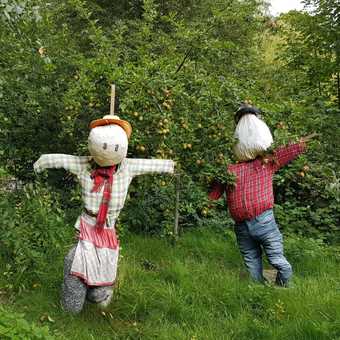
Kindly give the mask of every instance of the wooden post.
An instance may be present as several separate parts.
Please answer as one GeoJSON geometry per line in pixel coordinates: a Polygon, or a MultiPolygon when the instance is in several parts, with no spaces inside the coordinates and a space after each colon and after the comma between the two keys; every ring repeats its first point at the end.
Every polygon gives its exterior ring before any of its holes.
{"type": "Polygon", "coordinates": [[[178,173],[174,176],[176,176],[176,181],[175,188],[176,192],[175,211],[174,231],[174,235],[176,239],[177,239],[179,232],[179,200],[180,182],[180,174],[178,173]]]}
{"type": "Polygon", "coordinates": [[[338,71],[337,74],[337,90],[338,104],[338,108],[340,111],[340,74],[338,71]]]}
{"type": "Polygon", "coordinates": [[[111,100],[110,111],[110,115],[114,115],[115,105],[115,86],[113,83],[111,86],[111,100]]]}

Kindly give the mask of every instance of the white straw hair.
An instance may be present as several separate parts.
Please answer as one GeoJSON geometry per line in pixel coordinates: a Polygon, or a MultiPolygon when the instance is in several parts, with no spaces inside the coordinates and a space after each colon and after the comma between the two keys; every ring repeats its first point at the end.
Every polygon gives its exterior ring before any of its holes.
{"type": "Polygon", "coordinates": [[[239,161],[245,161],[254,159],[265,151],[270,147],[273,142],[273,138],[269,128],[264,122],[253,114],[246,114],[241,118],[236,127],[234,135],[238,142],[234,148],[234,152],[236,157],[239,161]]]}

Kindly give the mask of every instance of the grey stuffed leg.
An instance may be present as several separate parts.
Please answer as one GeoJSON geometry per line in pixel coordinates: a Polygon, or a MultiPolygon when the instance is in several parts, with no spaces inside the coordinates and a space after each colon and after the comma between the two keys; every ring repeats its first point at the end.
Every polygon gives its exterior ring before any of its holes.
{"type": "Polygon", "coordinates": [[[62,305],[64,310],[73,313],[79,313],[82,309],[86,298],[87,290],[87,285],[81,281],[78,277],[70,274],[71,268],[73,261],[75,255],[76,245],[71,248],[71,249],[65,257],[64,262],[64,279],[62,287],[62,305]]]}

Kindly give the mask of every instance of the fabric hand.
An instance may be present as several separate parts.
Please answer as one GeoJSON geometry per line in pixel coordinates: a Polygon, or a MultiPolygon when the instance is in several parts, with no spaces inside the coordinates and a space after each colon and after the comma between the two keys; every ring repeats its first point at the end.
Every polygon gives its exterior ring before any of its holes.
{"type": "Polygon", "coordinates": [[[42,158],[40,158],[33,164],[33,168],[35,173],[39,173],[43,171],[43,169],[40,165],[40,159],[42,158]]]}
{"type": "Polygon", "coordinates": [[[303,143],[309,142],[311,139],[319,135],[318,133],[314,132],[313,133],[306,136],[300,138],[300,142],[303,143]]]}

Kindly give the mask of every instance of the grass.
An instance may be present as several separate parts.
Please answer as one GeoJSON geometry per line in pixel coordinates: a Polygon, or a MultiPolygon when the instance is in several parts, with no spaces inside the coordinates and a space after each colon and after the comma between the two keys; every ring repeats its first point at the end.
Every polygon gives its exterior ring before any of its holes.
{"type": "Polygon", "coordinates": [[[5,307],[17,312],[24,312],[26,320],[43,325],[49,325],[50,333],[55,335],[57,339],[236,339],[318,339],[340,339],[340,311],[339,252],[337,248],[326,247],[315,241],[286,237],[287,256],[291,261],[295,270],[294,288],[284,289],[259,285],[240,274],[244,269],[232,232],[224,233],[204,229],[187,232],[174,247],[164,239],[128,234],[122,242],[121,257],[119,271],[119,282],[113,302],[104,313],[94,305],[88,304],[80,315],[75,316],[65,313],[60,309],[59,298],[59,291],[62,278],[62,262],[63,254],[56,258],[50,268],[42,274],[40,282],[36,282],[33,287],[17,295],[13,301],[7,303],[5,307]]]}

